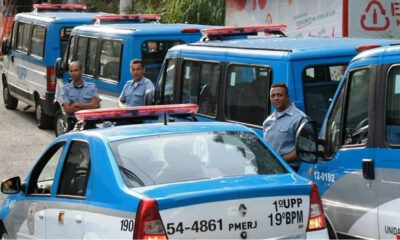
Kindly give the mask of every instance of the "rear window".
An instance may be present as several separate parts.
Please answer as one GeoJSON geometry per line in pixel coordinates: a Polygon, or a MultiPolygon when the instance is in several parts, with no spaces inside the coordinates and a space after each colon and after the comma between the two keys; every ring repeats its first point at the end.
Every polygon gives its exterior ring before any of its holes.
{"type": "Polygon", "coordinates": [[[125,182],[128,187],[137,187],[158,184],[215,178],[249,175],[274,174],[286,173],[287,172],[280,162],[262,143],[257,136],[249,132],[206,132],[202,133],[162,135],[124,140],[111,143],[111,147],[125,182]]]}

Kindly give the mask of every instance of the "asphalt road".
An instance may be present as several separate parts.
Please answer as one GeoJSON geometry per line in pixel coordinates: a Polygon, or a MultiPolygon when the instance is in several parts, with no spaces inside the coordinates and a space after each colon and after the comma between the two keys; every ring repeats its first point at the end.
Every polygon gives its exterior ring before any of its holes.
{"type": "MultiPolygon", "coordinates": [[[[1,97],[0,100],[0,181],[13,176],[20,176],[22,181],[24,180],[29,171],[46,147],[54,138],[54,134],[52,130],[41,130],[36,125],[34,115],[34,107],[24,110],[27,105],[21,102],[20,101],[16,110],[7,110],[4,105],[2,92],[3,90],[1,85],[0,87],[1,91],[0,92],[1,97]]],[[[4,194],[0,193],[0,203],[4,200],[5,196],[4,194]]]]}

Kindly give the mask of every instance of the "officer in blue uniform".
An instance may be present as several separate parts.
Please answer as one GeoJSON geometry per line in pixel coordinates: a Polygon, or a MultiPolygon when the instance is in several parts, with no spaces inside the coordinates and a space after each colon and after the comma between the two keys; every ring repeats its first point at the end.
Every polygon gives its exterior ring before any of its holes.
{"type": "Polygon", "coordinates": [[[133,77],[132,80],[127,81],[123,89],[119,98],[119,106],[121,107],[140,106],[144,105],[145,93],[150,89],[155,89],[154,85],[152,81],[143,76],[145,72],[145,68],[141,59],[133,59],[130,63],[130,71],[133,77]]]}
{"type": "Polygon", "coordinates": [[[271,104],[275,107],[275,111],[263,122],[263,137],[285,160],[291,167],[297,171],[300,164],[295,149],[295,138],[297,129],[301,123],[309,120],[306,114],[289,102],[289,94],[287,86],[283,83],[276,83],[271,86],[270,97],[271,104]]]}
{"type": "Polygon", "coordinates": [[[68,119],[68,131],[72,130],[76,122],[76,119],[74,113],[77,111],[87,109],[95,109],[100,107],[100,99],[97,92],[97,89],[94,83],[84,82],[82,78],[83,69],[81,63],[77,61],[75,61],[69,64],[69,70],[72,80],[71,82],[63,86],[62,91],[62,102],[64,110],[67,115],[68,119]]]}

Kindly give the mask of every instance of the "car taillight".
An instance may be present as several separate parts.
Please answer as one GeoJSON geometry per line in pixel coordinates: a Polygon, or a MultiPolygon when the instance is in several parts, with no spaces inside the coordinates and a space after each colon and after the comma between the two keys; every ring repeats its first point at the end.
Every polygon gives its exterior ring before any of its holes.
{"type": "Polygon", "coordinates": [[[323,207],[321,198],[319,194],[317,186],[313,183],[311,184],[310,203],[310,207],[309,218],[308,222],[307,231],[312,231],[324,229],[326,228],[326,224],[325,219],[323,207]]]}
{"type": "Polygon", "coordinates": [[[47,83],[47,91],[50,92],[54,92],[56,88],[56,80],[54,67],[47,67],[47,77],[46,75],[47,83]]]}
{"type": "Polygon", "coordinates": [[[380,47],[382,46],[379,44],[363,44],[365,45],[360,45],[356,47],[356,51],[358,52],[362,52],[368,50],[380,47]]]}
{"type": "Polygon", "coordinates": [[[165,231],[163,225],[158,209],[155,199],[145,198],[140,201],[136,216],[134,234],[134,239],[149,239],[153,240],[164,239],[168,239],[165,231]]]}

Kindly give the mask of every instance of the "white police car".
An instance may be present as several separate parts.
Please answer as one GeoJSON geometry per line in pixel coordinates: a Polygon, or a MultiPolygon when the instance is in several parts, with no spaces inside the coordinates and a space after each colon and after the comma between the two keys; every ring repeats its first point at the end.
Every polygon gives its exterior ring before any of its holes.
{"type": "MultiPolygon", "coordinates": [[[[18,177],[9,178],[1,183],[1,191],[8,195],[0,209],[0,237],[5,238],[116,238],[120,239],[215,238],[319,238],[328,238],[321,200],[316,186],[298,175],[249,128],[233,123],[175,122],[164,121],[163,123],[140,124],[126,126],[106,127],[92,130],[71,132],[55,139],[42,154],[24,182],[18,177]]],[[[172,114],[194,114],[198,109],[197,105],[161,106],[136,107],[127,109],[102,109],[78,112],[77,117],[82,120],[98,119],[104,117],[115,119],[125,116],[140,117],[165,113],[172,114]]]]}

